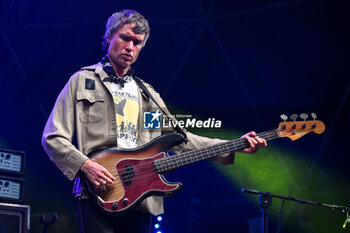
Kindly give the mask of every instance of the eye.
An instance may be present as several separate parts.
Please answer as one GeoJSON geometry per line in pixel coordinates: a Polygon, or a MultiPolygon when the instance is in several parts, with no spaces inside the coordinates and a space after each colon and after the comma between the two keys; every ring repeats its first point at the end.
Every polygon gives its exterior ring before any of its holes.
{"type": "Polygon", "coordinates": [[[121,35],[120,38],[124,41],[128,42],[132,40],[131,37],[123,35],[121,35]]]}
{"type": "Polygon", "coordinates": [[[142,44],[142,40],[139,40],[137,39],[133,41],[135,46],[138,45],[142,44]]]}

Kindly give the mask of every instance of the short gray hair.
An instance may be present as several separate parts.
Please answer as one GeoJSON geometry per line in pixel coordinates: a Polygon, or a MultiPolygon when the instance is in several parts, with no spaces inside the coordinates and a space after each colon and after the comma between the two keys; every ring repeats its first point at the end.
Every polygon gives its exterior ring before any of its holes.
{"type": "Polygon", "coordinates": [[[109,45],[107,41],[108,37],[110,40],[116,32],[125,25],[127,24],[134,23],[135,27],[132,29],[135,34],[145,34],[145,38],[144,38],[142,46],[145,46],[146,42],[149,37],[150,33],[150,29],[148,23],[148,22],[141,14],[134,10],[127,9],[119,12],[117,12],[110,16],[107,21],[105,35],[104,33],[102,44],[102,49],[107,52],[109,45]]]}

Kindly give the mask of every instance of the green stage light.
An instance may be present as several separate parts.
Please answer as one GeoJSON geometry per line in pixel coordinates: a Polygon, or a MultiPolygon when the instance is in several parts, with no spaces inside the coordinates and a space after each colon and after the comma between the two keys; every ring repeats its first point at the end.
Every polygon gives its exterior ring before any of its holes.
{"type": "MultiPolygon", "coordinates": [[[[306,183],[306,178],[313,162],[311,158],[302,152],[290,151],[274,144],[270,143],[268,147],[261,149],[258,153],[250,155],[250,154],[237,153],[234,166],[223,166],[216,163],[211,163],[220,173],[230,180],[233,188],[239,190],[243,187],[263,191],[267,191],[277,195],[292,196],[296,198],[321,202],[329,204],[350,205],[343,200],[348,200],[350,190],[342,187],[348,187],[346,177],[342,177],[337,171],[331,171],[321,164],[314,166],[313,171],[306,183]]],[[[303,230],[312,230],[312,232],[343,232],[342,225],[346,216],[338,211],[315,206],[305,205],[288,201],[284,204],[283,217],[283,227],[280,232],[299,232],[303,230]]],[[[237,139],[243,134],[227,130],[224,132],[197,132],[203,136],[214,138],[237,139]]],[[[269,210],[270,221],[277,221],[280,210],[281,200],[273,198],[272,205],[269,210]]],[[[257,214],[260,214],[257,196],[242,194],[242,197],[249,199],[256,204],[256,208],[257,214]]]]}

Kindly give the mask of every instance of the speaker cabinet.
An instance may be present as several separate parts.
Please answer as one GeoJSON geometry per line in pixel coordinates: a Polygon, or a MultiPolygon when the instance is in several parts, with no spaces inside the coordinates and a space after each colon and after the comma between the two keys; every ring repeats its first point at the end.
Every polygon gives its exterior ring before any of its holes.
{"type": "Polygon", "coordinates": [[[13,177],[1,176],[0,174],[0,202],[9,203],[17,203],[19,204],[23,202],[24,188],[24,179],[22,178],[13,177]]]}
{"type": "Polygon", "coordinates": [[[1,148],[0,149],[0,173],[6,173],[10,175],[18,175],[23,176],[25,172],[25,152],[23,151],[18,151],[1,148]]]}
{"type": "Polygon", "coordinates": [[[26,205],[22,205],[5,203],[0,203],[0,233],[25,233],[29,232],[30,224],[30,206],[26,205]]]}

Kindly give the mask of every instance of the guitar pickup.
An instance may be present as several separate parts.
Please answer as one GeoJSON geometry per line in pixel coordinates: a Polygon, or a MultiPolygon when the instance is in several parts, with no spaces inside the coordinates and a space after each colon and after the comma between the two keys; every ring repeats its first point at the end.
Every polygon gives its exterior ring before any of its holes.
{"type": "Polygon", "coordinates": [[[131,178],[135,176],[135,174],[133,168],[131,164],[126,164],[125,167],[126,172],[125,172],[121,174],[125,185],[128,186],[130,186],[132,183],[131,178]]]}

